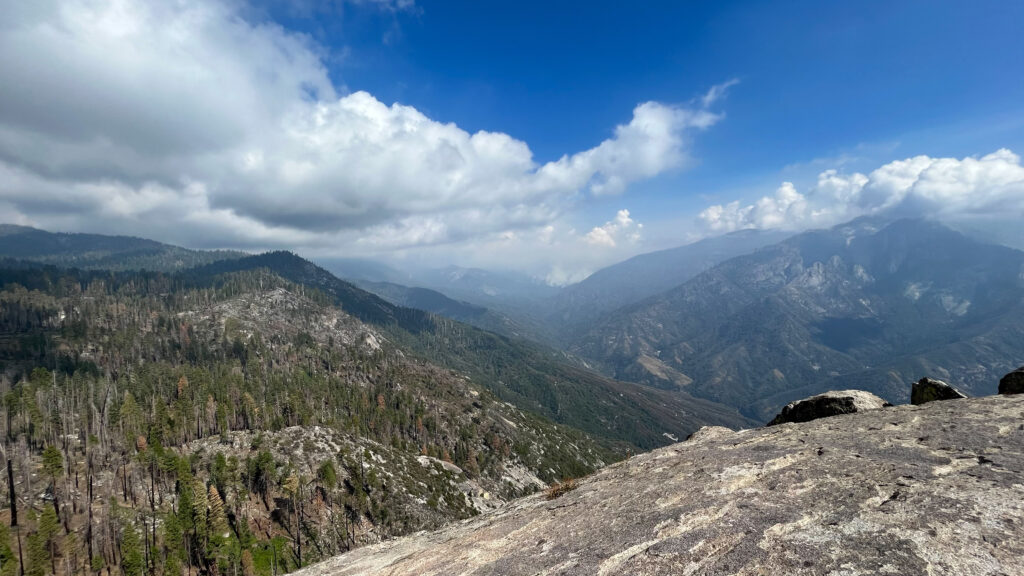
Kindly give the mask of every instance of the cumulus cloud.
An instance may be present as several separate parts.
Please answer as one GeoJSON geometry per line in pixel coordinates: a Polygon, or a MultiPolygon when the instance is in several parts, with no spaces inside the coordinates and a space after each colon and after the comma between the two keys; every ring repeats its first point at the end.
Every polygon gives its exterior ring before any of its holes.
{"type": "Polygon", "coordinates": [[[617,212],[615,219],[593,229],[584,236],[585,241],[592,246],[603,246],[613,248],[617,246],[619,242],[624,240],[635,243],[640,240],[640,235],[643,225],[632,219],[628,210],[622,209],[617,212]]]}
{"type": "MultiPolygon", "coordinates": [[[[367,92],[337,89],[326,71],[324,49],[309,38],[271,23],[247,20],[242,4],[227,0],[181,0],[174,2],[145,2],[141,0],[0,0],[0,149],[0,201],[12,217],[50,228],[138,234],[190,245],[305,248],[316,252],[363,250],[371,254],[414,247],[449,244],[511,232],[543,230],[589,195],[622,193],[630,184],[686,165],[690,134],[713,125],[722,117],[708,109],[726,88],[717,86],[699,101],[685,106],[645,101],[609,137],[592,148],[545,163],[537,162],[527,144],[499,132],[468,132],[454,124],[431,119],[411,106],[383,103],[367,92]]],[[[351,4],[374,4],[393,11],[415,7],[411,0],[360,0],[351,4]]]]}
{"type": "Polygon", "coordinates": [[[772,195],[747,204],[738,201],[708,207],[699,215],[703,226],[714,231],[729,231],[746,228],[770,228],[793,229],[832,225],[863,215],[889,213],[897,215],[957,219],[965,217],[1000,217],[1010,214],[1024,215],[1024,167],[1019,156],[1006,148],[984,156],[959,159],[919,156],[889,163],[866,175],[861,173],[843,174],[835,170],[827,170],[819,175],[816,183],[803,194],[787,181],[772,195]]]}

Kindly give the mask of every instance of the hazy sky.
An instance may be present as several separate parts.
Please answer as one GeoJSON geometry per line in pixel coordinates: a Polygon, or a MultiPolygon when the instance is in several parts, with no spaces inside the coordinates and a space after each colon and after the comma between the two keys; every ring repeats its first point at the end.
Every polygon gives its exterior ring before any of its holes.
{"type": "Polygon", "coordinates": [[[308,256],[382,257],[400,262],[516,268],[561,283],[632,254],[745,227],[803,229],[885,210],[950,219],[1024,218],[1024,79],[1024,3],[996,1],[954,2],[511,2],[382,0],[246,2],[242,0],[0,0],[0,219],[54,230],[133,234],[193,247],[288,248],[308,256]]]}

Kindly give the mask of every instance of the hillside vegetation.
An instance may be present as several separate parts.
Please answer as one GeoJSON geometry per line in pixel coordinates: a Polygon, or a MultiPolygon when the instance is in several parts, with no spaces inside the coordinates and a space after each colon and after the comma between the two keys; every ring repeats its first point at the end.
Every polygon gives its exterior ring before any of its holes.
{"type": "Polygon", "coordinates": [[[49,573],[177,573],[184,569],[212,574],[277,574],[365,543],[462,519],[562,478],[585,474],[624,453],[626,444],[601,443],[507,404],[466,377],[406,353],[383,332],[334,306],[331,294],[286,280],[265,268],[222,273],[170,276],[158,273],[81,272],[26,266],[0,271],[0,356],[3,360],[2,392],[5,412],[0,428],[13,472],[19,527],[0,541],[0,570],[22,564],[30,576],[49,573]]]}
{"type": "Polygon", "coordinates": [[[193,250],[136,237],[75,233],[55,233],[28,227],[0,223],[0,256],[82,269],[103,270],[152,270],[169,272],[182,270],[222,260],[246,256],[243,252],[224,250],[193,250]]]}

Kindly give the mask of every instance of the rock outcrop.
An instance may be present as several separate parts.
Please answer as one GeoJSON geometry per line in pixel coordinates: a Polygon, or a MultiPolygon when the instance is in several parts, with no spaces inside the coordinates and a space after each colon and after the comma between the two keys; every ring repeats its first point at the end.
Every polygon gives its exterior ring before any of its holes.
{"type": "Polygon", "coordinates": [[[831,391],[790,403],[767,425],[772,426],[780,424],[806,422],[825,417],[879,409],[891,405],[883,399],[866,391],[856,390],[845,390],[841,391],[831,391]]]}
{"type": "Polygon", "coordinates": [[[301,576],[469,574],[508,575],[531,574],[666,575],[670,574],[811,575],[926,574],[969,575],[1024,574],[1024,396],[995,396],[863,412],[808,422],[730,433],[708,428],[690,441],[659,449],[611,466],[577,482],[577,488],[549,501],[542,493],[453,526],[359,549],[300,571],[301,576]]]}
{"type": "Polygon", "coordinates": [[[1019,394],[1024,393],[1024,365],[1016,370],[1005,375],[1000,381],[998,390],[1000,394],[1019,394]]]}
{"type": "Polygon", "coordinates": [[[911,405],[919,405],[934,401],[950,400],[967,398],[967,396],[955,388],[942,381],[925,377],[913,384],[911,394],[911,405]]]}

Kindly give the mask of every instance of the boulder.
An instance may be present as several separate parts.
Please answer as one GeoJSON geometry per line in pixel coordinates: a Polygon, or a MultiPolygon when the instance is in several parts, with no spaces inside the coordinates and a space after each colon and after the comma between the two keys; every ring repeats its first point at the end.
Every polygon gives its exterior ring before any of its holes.
{"type": "Polygon", "coordinates": [[[842,391],[832,391],[793,402],[784,407],[781,412],[767,425],[772,426],[780,424],[806,422],[821,418],[878,409],[892,405],[879,397],[866,391],[856,390],[844,390],[842,391]]]}
{"type": "Polygon", "coordinates": [[[1000,381],[998,390],[999,394],[1019,394],[1024,393],[1024,365],[1016,370],[1005,375],[1000,381]]]}
{"type": "Polygon", "coordinates": [[[915,405],[919,405],[934,401],[958,399],[968,398],[967,396],[945,382],[925,377],[913,384],[911,395],[911,404],[915,405]]]}
{"type": "Polygon", "coordinates": [[[716,439],[735,434],[737,432],[726,427],[716,426],[703,426],[684,440],[687,442],[698,442],[710,439],[716,439]]]}

